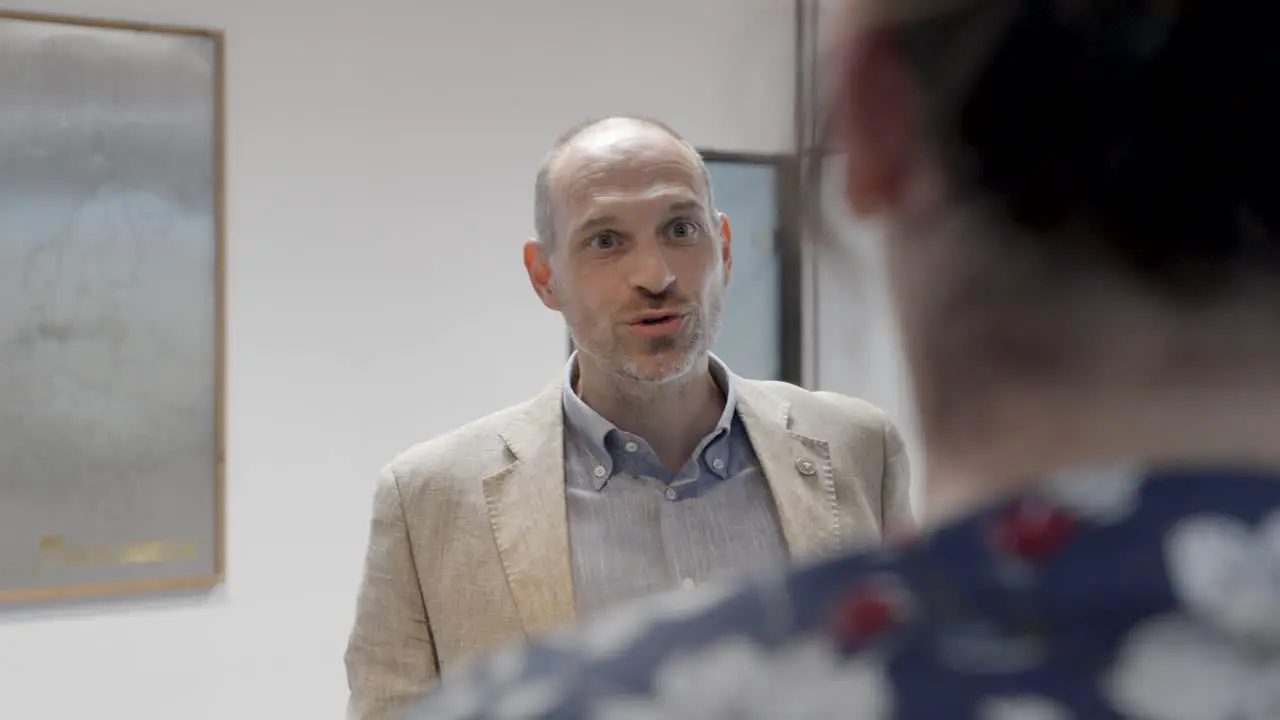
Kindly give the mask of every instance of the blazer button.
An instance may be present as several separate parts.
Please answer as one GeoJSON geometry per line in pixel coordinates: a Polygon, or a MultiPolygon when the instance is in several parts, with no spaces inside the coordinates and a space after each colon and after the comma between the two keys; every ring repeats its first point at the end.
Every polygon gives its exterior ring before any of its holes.
{"type": "Polygon", "coordinates": [[[806,476],[810,476],[815,474],[817,470],[816,464],[810,458],[801,458],[796,461],[795,466],[799,473],[806,476]]]}

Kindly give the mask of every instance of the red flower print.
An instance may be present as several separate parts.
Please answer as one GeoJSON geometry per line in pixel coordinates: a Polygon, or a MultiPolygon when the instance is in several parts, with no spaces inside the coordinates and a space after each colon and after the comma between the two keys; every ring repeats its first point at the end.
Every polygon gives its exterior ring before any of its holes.
{"type": "Polygon", "coordinates": [[[992,532],[992,542],[998,551],[1024,561],[1036,563],[1044,560],[1062,547],[1076,528],[1075,517],[1051,505],[1032,502],[1022,502],[998,518],[992,532]]]}
{"type": "Polygon", "coordinates": [[[840,644],[847,646],[869,641],[900,625],[906,617],[909,607],[908,596],[904,590],[884,582],[872,582],[859,587],[843,600],[837,608],[833,618],[832,633],[840,644]]]}

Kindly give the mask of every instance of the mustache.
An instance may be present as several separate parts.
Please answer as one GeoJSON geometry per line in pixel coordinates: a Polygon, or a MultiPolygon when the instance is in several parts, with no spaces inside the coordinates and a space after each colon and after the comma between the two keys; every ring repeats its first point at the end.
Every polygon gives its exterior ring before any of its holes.
{"type": "Polygon", "coordinates": [[[690,302],[676,302],[666,303],[658,302],[630,307],[624,310],[624,314],[629,315],[639,314],[645,312],[659,311],[668,312],[674,314],[692,314],[698,311],[698,306],[690,302]]]}
{"type": "Polygon", "coordinates": [[[696,306],[692,298],[688,298],[671,291],[660,293],[652,293],[641,291],[642,296],[638,300],[638,304],[628,309],[632,312],[639,312],[657,310],[679,310],[683,308],[691,309],[696,306]]]}

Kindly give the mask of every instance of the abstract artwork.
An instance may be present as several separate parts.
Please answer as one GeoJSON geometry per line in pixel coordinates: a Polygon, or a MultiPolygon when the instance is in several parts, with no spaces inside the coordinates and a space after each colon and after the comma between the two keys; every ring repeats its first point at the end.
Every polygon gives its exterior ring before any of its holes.
{"type": "Polygon", "coordinates": [[[217,32],[0,12],[0,604],[216,585],[223,565],[223,299],[222,40],[217,32]]]}

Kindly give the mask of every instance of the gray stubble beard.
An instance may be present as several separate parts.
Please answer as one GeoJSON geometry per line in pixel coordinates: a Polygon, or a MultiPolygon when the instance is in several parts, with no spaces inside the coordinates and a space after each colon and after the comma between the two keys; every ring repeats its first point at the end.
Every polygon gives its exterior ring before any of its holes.
{"type": "MultiPolygon", "coordinates": [[[[645,376],[640,371],[638,365],[629,359],[623,358],[618,372],[628,380],[640,384],[661,385],[673,382],[686,377],[709,352],[720,330],[723,310],[723,295],[706,305],[705,311],[701,308],[693,318],[697,323],[688,340],[690,348],[675,368],[660,377],[645,376]]],[[[666,350],[656,346],[666,343],[675,342],[674,338],[657,338],[649,342],[649,349],[666,350]]]]}

